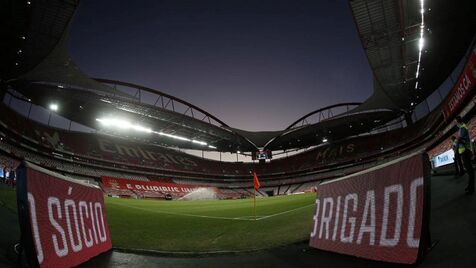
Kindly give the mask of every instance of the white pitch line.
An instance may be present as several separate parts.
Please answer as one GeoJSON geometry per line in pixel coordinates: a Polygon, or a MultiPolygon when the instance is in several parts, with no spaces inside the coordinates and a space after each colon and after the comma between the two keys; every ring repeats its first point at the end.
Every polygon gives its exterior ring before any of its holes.
{"type": "MultiPolygon", "coordinates": [[[[254,220],[255,216],[239,216],[241,217],[236,217],[236,219],[249,219],[254,220]]],[[[257,215],[256,218],[260,218],[265,216],[259,215],[257,215]]]]}
{"type": "Polygon", "coordinates": [[[184,213],[177,213],[165,211],[155,210],[139,207],[128,205],[121,204],[115,203],[118,205],[133,208],[142,210],[156,213],[160,214],[164,214],[182,216],[192,217],[207,218],[215,219],[232,220],[251,221],[254,219],[242,219],[238,217],[231,218],[231,217],[208,216],[204,215],[200,215],[184,213]]]}
{"type": "Polygon", "coordinates": [[[311,204],[307,205],[293,209],[278,213],[270,215],[264,216],[256,220],[258,220],[267,219],[272,217],[282,215],[288,213],[305,208],[316,205],[314,204],[311,204]]]}
{"type": "Polygon", "coordinates": [[[248,221],[252,221],[266,219],[299,210],[310,206],[314,206],[316,204],[311,204],[296,208],[278,213],[264,216],[256,216],[256,220],[253,216],[230,217],[209,216],[184,213],[177,213],[165,211],[158,210],[154,210],[140,207],[115,203],[116,205],[128,207],[141,210],[152,212],[160,214],[164,214],[181,216],[192,217],[207,218],[216,219],[229,220],[248,221]]]}

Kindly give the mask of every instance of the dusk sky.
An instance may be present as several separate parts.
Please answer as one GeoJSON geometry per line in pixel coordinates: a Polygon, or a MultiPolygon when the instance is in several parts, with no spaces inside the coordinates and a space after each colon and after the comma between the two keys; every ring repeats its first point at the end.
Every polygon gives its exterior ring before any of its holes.
{"type": "Polygon", "coordinates": [[[249,1],[239,0],[203,1],[159,0],[141,1],[83,0],[74,19],[70,42],[70,51],[74,60],[87,75],[130,82],[154,88],[192,103],[211,113],[233,127],[249,130],[282,130],[301,116],[319,108],[341,102],[363,101],[372,94],[372,74],[357,33],[350,9],[346,0],[282,1],[249,1]]]}

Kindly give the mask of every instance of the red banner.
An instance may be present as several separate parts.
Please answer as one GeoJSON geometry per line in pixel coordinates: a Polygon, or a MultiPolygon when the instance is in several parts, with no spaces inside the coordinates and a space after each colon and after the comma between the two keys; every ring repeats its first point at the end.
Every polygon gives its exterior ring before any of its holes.
{"type": "Polygon", "coordinates": [[[102,181],[104,187],[119,190],[130,190],[136,192],[146,192],[167,193],[174,194],[172,193],[181,194],[185,194],[190,193],[194,191],[199,188],[211,188],[217,190],[213,187],[206,187],[195,185],[189,185],[181,184],[169,183],[154,181],[143,181],[127,179],[123,179],[103,176],[101,177],[102,181]]]}
{"type": "Polygon", "coordinates": [[[41,267],[69,267],[78,265],[103,252],[110,250],[112,246],[102,191],[98,187],[80,184],[60,175],[38,168],[27,167],[22,173],[21,179],[26,180],[26,184],[22,182],[19,186],[26,185],[27,194],[26,198],[28,205],[30,229],[35,253],[38,263],[41,267]]]}
{"type": "Polygon", "coordinates": [[[424,189],[425,179],[427,173],[423,155],[417,155],[401,161],[337,180],[322,184],[317,188],[316,210],[313,218],[314,224],[310,239],[310,246],[316,248],[364,258],[389,262],[411,264],[416,262],[421,244],[420,240],[423,232],[424,189]]]}
{"type": "Polygon", "coordinates": [[[446,120],[454,114],[459,109],[466,99],[470,94],[476,82],[476,46],[470,55],[467,63],[462,73],[457,82],[447,97],[442,109],[442,112],[445,119],[446,120]]]}

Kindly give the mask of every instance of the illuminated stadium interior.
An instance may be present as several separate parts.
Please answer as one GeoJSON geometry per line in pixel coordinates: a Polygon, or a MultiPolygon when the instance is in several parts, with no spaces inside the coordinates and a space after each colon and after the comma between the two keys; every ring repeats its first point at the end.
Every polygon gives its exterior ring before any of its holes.
{"type": "MultiPolygon", "coordinates": [[[[476,136],[475,104],[476,58],[476,1],[444,1],[348,0],[348,5],[360,43],[368,63],[373,81],[372,94],[363,101],[339,102],[310,110],[278,130],[251,131],[230,126],[221,116],[172,94],[173,90],[161,90],[117,77],[96,77],[85,74],[70,56],[69,46],[72,23],[81,6],[79,0],[19,1],[7,0],[1,12],[7,23],[0,42],[0,176],[7,186],[0,185],[0,215],[5,211],[9,221],[0,244],[0,266],[15,267],[24,263],[28,266],[77,266],[83,263],[88,267],[122,266],[127,254],[137,254],[129,265],[152,266],[172,255],[169,266],[188,266],[196,262],[205,267],[219,265],[224,259],[235,266],[278,267],[280,255],[303,260],[282,267],[309,266],[321,262],[327,265],[383,266],[392,263],[427,266],[456,264],[464,267],[471,259],[465,255],[454,263],[443,253],[460,251],[466,254],[476,240],[471,230],[461,248],[447,242],[475,221],[474,216],[462,220],[460,214],[453,219],[465,227],[446,233],[445,217],[449,207],[461,207],[474,212],[474,198],[465,200],[449,195],[462,192],[462,182],[449,181],[454,155],[450,137],[460,133],[454,119],[461,115],[470,137],[476,136]],[[42,224],[51,224],[54,228],[45,229],[42,224]],[[63,240],[61,250],[57,238],[61,236],[63,240]],[[16,253],[20,262],[11,261],[16,253]],[[51,198],[61,192],[65,197],[51,198]],[[328,251],[340,253],[329,256],[328,251]]],[[[286,113],[285,107],[276,112],[286,113]]]]}

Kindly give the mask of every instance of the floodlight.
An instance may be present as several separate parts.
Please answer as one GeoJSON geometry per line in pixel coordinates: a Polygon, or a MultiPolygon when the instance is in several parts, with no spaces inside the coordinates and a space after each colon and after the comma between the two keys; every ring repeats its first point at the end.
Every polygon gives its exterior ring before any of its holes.
{"type": "Polygon", "coordinates": [[[424,38],[420,38],[419,41],[419,50],[421,51],[424,45],[424,40],[425,42],[424,38]]]}
{"type": "Polygon", "coordinates": [[[202,141],[194,140],[192,140],[192,143],[194,143],[202,145],[207,145],[207,143],[202,141]]]}
{"type": "Polygon", "coordinates": [[[172,134],[161,132],[155,131],[152,129],[144,126],[133,124],[126,120],[117,118],[97,118],[96,120],[101,124],[106,127],[114,128],[124,130],[133,130],[138,132],[153,133],[161,136],[165,136],[174,139],[191,142],[197,144],[204,146],[207,146],[213,149],[216,149],[216,147],[207,144],[206,142],[192,139],[172,134]]]}
{"type": "Polygon", "coordinates": [[[49,109],[53,111],[57,111],[59,107],[58,104],[54,103],[52,103],[49,105],[49,109]]]}

